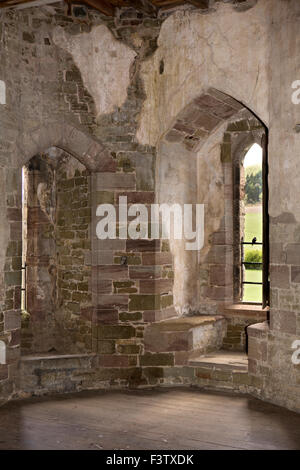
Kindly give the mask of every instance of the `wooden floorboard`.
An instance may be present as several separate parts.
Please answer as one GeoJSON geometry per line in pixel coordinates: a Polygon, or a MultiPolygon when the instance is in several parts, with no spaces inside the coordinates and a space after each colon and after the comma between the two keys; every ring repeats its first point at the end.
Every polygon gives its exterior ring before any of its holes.
{"type": "Polygon", "coordinates": [[[157,390],[119,392],[90,392],[47,398],[42,398],[12,403],[0,408],[0,449],[92,449],[96,450],[129,449],[213,449],[300,449],[300,415],[270,404],[265,403],[250,397],[199,391],[192,389],[161,389],[157,390]]]}

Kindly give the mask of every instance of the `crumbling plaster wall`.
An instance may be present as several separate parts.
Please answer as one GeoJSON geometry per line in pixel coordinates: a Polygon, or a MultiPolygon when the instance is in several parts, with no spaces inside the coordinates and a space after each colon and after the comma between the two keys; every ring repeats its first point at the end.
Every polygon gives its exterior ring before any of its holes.
{"type": "Polygon", "coordinates": [[[144,103],[138,133],[138,137],[141,142],[149,144],[157,144],[163,133],[168,130],[179,112],[196,97],[201,95],[208,87],[213,87],[233,97],[247,106],[268,125],[269,119],[268,103],[269,95],[269,66],[268,62],[270,46],[269,36],[270,32],[270,13],[273,4],[272,0],[261,0],[252,8],[245,12],[234,11],[231,4],[216,3],[216,11],[208,15],[204,15],[197,11],[177,11],[164,21],[158,40],[158,48],[153,56],[143,64],[141,71],[147,98],[144,103]],[[164,72],[160,75],[160,64],[163,60],[164,72]]]}
{"type": "MultiPolygon", "coordinates": [[[[215,12],[207,16],[195,11],[177,11],[163,23],[159,37],[157,50],[151,58],[142,64],[141,74],[145,84],[146,96],[143,106],[137,136],[141,142],[151,144],[159,142],[156,172],[158,202],[187,203],[205,203],[205,242],[199,258],[197,253],[186,253],[183,243],[176,242],[173,251],[175,272],[174,287],[174,295],[175,307],[179,314],[195,312],[205,312],[204,305],[200,300],[207,283],[203,276],[208,276],[203,267],[203,261],[208,254],[211,236],[219,229],[224,217],[224,172],[220,158],[220,144],[226,125],[221,126],[196,153],[187,150],[180,143],[160,141],[174,123],[178,115],[192,100],[213,87],[234,97],[255,112],[267,124],[269,120],[268,105],[269,10],[271,3],[267,0],[261,2],[246,12],[240,13],[233,10],[232,5],[218,4],[215,12]],[[194,281],[199,278],[198,284],[194,281]]],[[[213,301],[209,309],[214,314],[217,306],[213,301]]],[[[232,260],[228,258],[228,264],[232,265],[232,260]]]]}
{"type": "Polygon", "coordinates": [[[53,39],[56,45],[70,53],[82,75],[84,85],[93,97],[98,115],[112,112],[116,106],[121,107],[125,101],[127,96],[127,89],[130,83],[130,68],[137,54],[129,47],[116,39],[106,25],[102,24],[94,27],[91,31],[75,36],[67,33],[62,27],[58,27],[54,30],[53,39]]]}

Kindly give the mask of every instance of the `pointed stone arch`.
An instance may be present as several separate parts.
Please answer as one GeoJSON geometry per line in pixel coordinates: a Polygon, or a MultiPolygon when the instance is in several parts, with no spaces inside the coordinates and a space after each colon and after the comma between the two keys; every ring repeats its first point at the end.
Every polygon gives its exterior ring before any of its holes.
{"type": "Polygon", "coordinates": [[[34,156],[45,151],[51,147],[56,147],[63,150],[78,159],[90,172],[112,172],[116,171],[116,163],[109,152],[101,141],[87,134],[83,129],[64,123],[52,123],[38,128],[30,132],[22,132],[16,142],[17,152],[20,157],[19,166],[22,166],[34,156]]]}
{"type": "MultiPolygon", "coordinates": [[[[245,110],[249,110],[247,106],[228,95],[214,88],[209,88],[208,90],[192,100],[176,117],[173,123],[162,139],[167,142],[174,142],[183,143],[188,150],[193,152],[197,151],[207,138],[226,122],[245,110]]],[[[255,114],[250,110],[253,115],[255,114]]]]}
{"type": "Polygon", "coordinates": [[[199,255],[185,252],[179,241],[173,241],[174,283],[174,306],[179,315],[194,313],[215,313],[222,302],[229,302],[232,297],[232,275],[223,269],[225,275],[220,276],[220,259],[225,266],[231,266],[232,250],[232,237],[225,236],[224,219],[227,227],[232,223],[232,198],[227,177],[232,171],[231,155],[227,160],[229,143],[222,138],[228,135],[228,124],[232,125],[232,132],[238,134],[245,131],[251,135],[251,140],[256,131],[257,122],[263,131],[267,127],[248,107],[234,98],[214,88],[209,88],[200,95],[196,97],[177,114],[168,130],[161,138],[158,146],[157,167],[157,195],[159,202],[178,203],[200,203],[210,197],[218,197],[214,206],[225,205],[218,212],[209,204],[209,212],[214,220],[207,228],[205,246],[201,253],[202,258],[215,269],[207,268],[205,275],[215,278],[204,293],[204,285],[200,287],[201,281],[197,282],[199,269],[199,255]],[[201,184],[199,177],[200,172],[204,180],[205,191],[198,190],[201,184]],[[213,160],[209,148],[219,149],[213,155],[213,160]],[[214,179],[209,180],[211,168],[214,179]],[[207,298],[207,306],[201,301],[207,298]],[[218,167],[218,174],[215,166],[217,161],[218,167]]]}

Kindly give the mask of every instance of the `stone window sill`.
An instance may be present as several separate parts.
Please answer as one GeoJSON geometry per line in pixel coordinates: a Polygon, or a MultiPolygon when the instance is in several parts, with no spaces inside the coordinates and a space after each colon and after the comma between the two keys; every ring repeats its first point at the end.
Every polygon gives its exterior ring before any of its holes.
{"type": "Polygon", "coordinates": [[[241,304],[234,304],[226,306],[222,314],[226,317],[241,317],[250,318],[256,320],[260,322],[267,320],[268,317],[269,307],[264,308],[260,305],[240,303],[241,304]]]}

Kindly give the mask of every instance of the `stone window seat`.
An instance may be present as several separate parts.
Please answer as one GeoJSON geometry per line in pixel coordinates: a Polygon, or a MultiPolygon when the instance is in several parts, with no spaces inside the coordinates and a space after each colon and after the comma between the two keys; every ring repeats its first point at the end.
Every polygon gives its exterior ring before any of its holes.
{"type": "Polygon", "coordinates": [[[177,318],[173,318],[152,324],[145,328],[145,350],[151,352],[189,352],[190,355],[203,353],[216,350],[220,348],[226,331],[226,322],[222,315],[212,316],[197,315],[199,316],[189,316],[177,318]]]}

